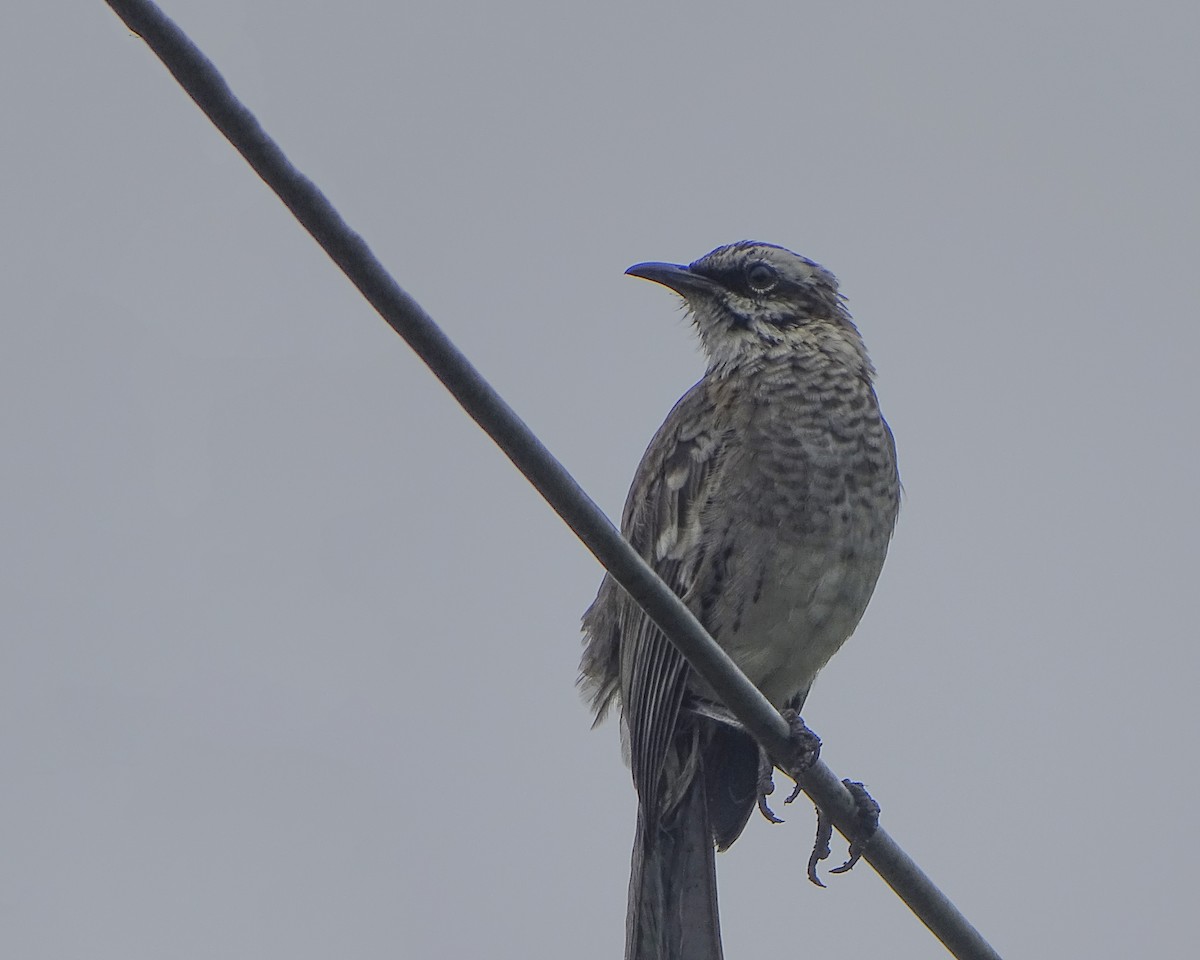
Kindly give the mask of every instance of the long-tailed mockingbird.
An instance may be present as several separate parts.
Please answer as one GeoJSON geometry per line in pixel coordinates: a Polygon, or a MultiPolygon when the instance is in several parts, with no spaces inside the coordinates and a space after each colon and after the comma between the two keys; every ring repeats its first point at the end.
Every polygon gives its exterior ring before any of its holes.
{"type": "MultiPolygon", "coordinates": [[[[676,405],[651,442],[637,470],[623,513],[622,533],[684,600],[718,642],[775,706],[799,712],[816,675],[857,626],[876,584],[897,515],[900,490],[892,435],[880,412],[872,383],[874,370],[830,271],[777,245],[743,242],[719,248],[692,264],[641,263],[626,272],[665,285],[683,297],[708,359],[707,373],[676,405]]],[[[626,944],[626,960],[714,960],[721,957],[713,848],[726,849],[740,835],[762,791],[758,745],[735,723],[722,719],[722,708],[672,645],[608,575],[583,619],[586,640],[580,679],[599,720],[618,701],[639,808],[630,882],[626,944]]]]}

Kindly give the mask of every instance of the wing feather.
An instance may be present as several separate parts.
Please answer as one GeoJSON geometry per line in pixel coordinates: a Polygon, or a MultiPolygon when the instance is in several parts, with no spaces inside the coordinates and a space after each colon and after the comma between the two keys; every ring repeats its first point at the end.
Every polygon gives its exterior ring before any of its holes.
{"type": "MultiPolygon", "coordinates": [[[[607,577],[595,602],[584,617],[584,627],[589,636],[582,676],[600,716],[619,692],[627,732],[632,774],[644,810],[650,815],[660,809],[662,776],[687,684],[688,667],[682,656],[623,590],[607,577]]],[[[700,533],[700,514],[719,475],[726,446],[709,391],[702,380],[678,402],[649,445],[636,474],[623,512],[622,530],[627,539],[680,597],[689,598],[705,549],[700,533]]]]}

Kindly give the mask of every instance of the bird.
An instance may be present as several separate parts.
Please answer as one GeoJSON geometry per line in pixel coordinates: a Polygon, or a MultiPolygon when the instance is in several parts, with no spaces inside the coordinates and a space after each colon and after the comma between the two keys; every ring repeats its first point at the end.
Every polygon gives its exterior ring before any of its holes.
{"type": "MultiPolygon", "coordinates": [[[[874,390],[875,371],[832,272],[778,245],[746,240],[717,248],[689,265],[646,261],[625,271],[676,292],[695,328],[708,363],[701,379],[678,401],[650,442],[637,469],[622,513],[621,532],[775,707],[799,715],[817,673],[855,630],[876,585],[896,523],[901,495],[895,444],[874,390]]],[[[613,578],[607,574],[583,619],[584,648],[578,681],[598,723],[619,704],[622,739],[638,800],[626,923],[625,960],[718,960],[722,957],[714,855],[737,840],[764,791],[761,752],[756,742],[724,711],[715,694],[613,578]]]]}

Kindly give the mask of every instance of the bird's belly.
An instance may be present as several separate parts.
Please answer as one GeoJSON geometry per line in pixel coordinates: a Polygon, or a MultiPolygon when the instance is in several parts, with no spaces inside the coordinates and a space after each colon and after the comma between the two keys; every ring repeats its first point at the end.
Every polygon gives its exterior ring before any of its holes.
{"type": "Polygon", "coordinates": [[[860,552],[836,548],[821,550],[808,543],[804,548],[778,549],[749,565],[754,577],[738,577],[737,600],[718,612],[711,626],[715,638],[753,682],[776,707],[784,707],[797,694],[807,690],[817,674],[855,629],[866,607],[882,564],[882,557],[866,557],[860,552]]]}

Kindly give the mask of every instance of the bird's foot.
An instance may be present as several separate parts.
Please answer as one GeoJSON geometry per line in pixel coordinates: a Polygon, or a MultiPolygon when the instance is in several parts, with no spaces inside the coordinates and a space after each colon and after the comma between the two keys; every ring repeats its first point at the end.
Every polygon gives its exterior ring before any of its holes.
{"type": "Polygon", "coordinates": [[[820,758],[821,740],[805,723],[798,712],[789,708],[782,711],[782,715],[789,725],[791,731],[790,742],[790,754],[784,761],[782,768],[795,782],[795,786],[791,794],[785,799],[785,804],[789,804],[797,798],[803,789],[803,777],[820,758]]]}
{"type": "MultiPolygon", "coordinates": [[[[841,781],[853,798],[856,810],[854,817],[853,836],[850,842],[847,861],[840,866],[831,870],[832,875],[846,873],[860,860],[879,826],[880,805],[870,796],[862,782],[847,780],[841,781]]],[[[808,865],[808,879],[821,888],[825,886],[818,876],[817,871],[818,864],[829,857],[833,826],[832,821],[822,809],[818,807],[817,835],[808,865]]]]}
{"type": "MultiPolygon", "coordinates": [[[[795,787],[784,803],[789,805],[801,793],[804,774],[816,763],[819,756],[822,741],[803,721],[797,711],[789,708],[782,711],[782,715],[789,725],[791,732],[788,756],[781,758],[780,768],[795,781],[795,787]]],[[[767,799],[775,790],[773,779],[774,764],[765,751],[759,751],[758,810],[771,823],[783,823],[782,819],[776,816],[767,803],[767,799]]]]}
{"type": "Polygon", "coordinates": [[[773,779],[774,765],[766,752],[759,749],[759,769],[757,785],[757,800],[758,808],[763,817],[772,823],[783,823],[783,819],[776,816],[767,803],[767,797],[774,793],[775,785],[773,779]]]}

